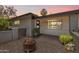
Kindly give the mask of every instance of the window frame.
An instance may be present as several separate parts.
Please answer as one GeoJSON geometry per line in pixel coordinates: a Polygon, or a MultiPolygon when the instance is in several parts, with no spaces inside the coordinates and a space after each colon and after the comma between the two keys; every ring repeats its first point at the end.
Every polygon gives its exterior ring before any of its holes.
{"type": "Polygon", "coordinates": [[[61,29],[62,27],[62,22],[63,24],[62,19],[60,20],[54,19],[56,20],[48,20],[48,29],[61,29]],[[55,22],[57,24],[51,25],[50,25],[51,22],[55,22]],[[59,24],[58,26],[58,22],[61,22],[60,26],[59,24]],[[52,28],[55,26],[57,28],[52,28]]]}

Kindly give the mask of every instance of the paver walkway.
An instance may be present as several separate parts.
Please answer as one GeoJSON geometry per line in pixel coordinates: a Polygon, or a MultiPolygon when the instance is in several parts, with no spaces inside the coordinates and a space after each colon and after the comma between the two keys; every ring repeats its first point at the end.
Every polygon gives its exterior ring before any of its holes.
{"type": "MultiPolygon", "coordinates": [[[[59,42],[58,38],[54,36],[42,35],[36,38],[35,39],[37,43],[36,42],[37,49],[36,47],[36,51],[33,52],[35,53],[63,53],[64,52],[64,48],[60,42],[59,42]]],[[[7,52],[19,53],[23,53],[24,52],[23,49],[23,41],[25,40],[21,39],[20,40],[16,40],[12,41],[2,44],[0,44],[0,52],[7,52]],[[3,50],[4,50],[5,51],[3,51],[3,50]]]]}
{"type": "Polygon", "coordinates": [[[59,43],[58,37],[54,36],[43,35],[41,36],[37,38],[36,37],[37,45],[37,50],[34,52],[43,53],[63,53],[64,52],[64,48],[60,42],[59,43]]]}

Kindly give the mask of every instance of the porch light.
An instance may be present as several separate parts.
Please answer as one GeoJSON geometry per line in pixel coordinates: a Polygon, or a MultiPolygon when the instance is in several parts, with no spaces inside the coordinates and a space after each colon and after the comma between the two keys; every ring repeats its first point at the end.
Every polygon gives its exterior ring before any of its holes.
{"type": "Polygon", "coordinates": [[[35,22],[38,24],[39,24],[39,21],[35,22]]]}
{"type": "Polygon", "coordinates": [[[40,21],[38,20],[36,20],[36,28],[40,28],[40,21]]]}
{"type": "Polygon", "coordinates": [[[37,27],[38,28],[39,28],[38,24],[37,27]]]}
{"type": "Polygon", "coordinates": [[[38,19],[36,22],[36,24],[39,24],[40,23],[38,19]]]}

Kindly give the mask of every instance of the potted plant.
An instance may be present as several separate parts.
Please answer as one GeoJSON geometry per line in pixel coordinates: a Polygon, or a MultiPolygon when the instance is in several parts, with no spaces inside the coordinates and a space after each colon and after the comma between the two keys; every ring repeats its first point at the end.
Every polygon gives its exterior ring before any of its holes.
{"type": "Polygon", "coordinates": [[[31,37],[29,37],[25,39],[23,44],[24,52],[28,52],[26,53],[31,52],[32,52],[36,50],[36,41],[31,37]]]}
{"type": "Polygon", "coordinates": [[[74,51],[75,49],[75,44],[73,43],[74,39],[71,35],[60,35],[59,39],[61,43],[65,44],[64,45],[64,48],[68,51],[74,51]]]}
{"type": "Polygon", "coordinates": [[[66,44],[65,43],[64,47],[66,50],[66,51],[70,52],[74,52],[75,50],[75,44],[72,42],[70,42],[66,44]]]}
{"type": "Polygon", "coordinates": [[[33,37],[35,37],[39,35],[40,33],[38,28],[34,28],[32,31],[33,37]]]}

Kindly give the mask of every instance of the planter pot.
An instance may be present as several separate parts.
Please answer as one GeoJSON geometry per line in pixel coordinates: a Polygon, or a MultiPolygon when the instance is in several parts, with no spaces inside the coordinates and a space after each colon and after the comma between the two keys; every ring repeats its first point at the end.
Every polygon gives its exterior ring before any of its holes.
{"type": "Polygon", "coordinates": [[[24,52],[28,52],[26,53],[32,52],[36,50],[36,41],[35,40],[31,38],[27,38],[27,40],[26,38],[23,44],[24,52]]]}

